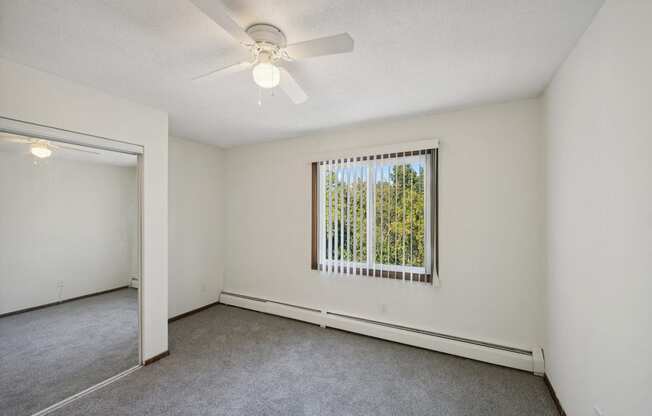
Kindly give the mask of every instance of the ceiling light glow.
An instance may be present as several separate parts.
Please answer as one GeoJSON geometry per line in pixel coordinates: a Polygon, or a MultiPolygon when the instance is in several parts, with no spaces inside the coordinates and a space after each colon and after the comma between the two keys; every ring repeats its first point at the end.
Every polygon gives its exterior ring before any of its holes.
{"type": "Polygon", "coordinates": [[[273,64],[266,62],[261,62],[254,67],[252,72],[255,83],[262,88],[267,89],[277,87],[280,81],[280,72],[277,66],[273,64]]]}
{"type": "Polygon", "coordinates": [[[35,156],[39,158],[46,158],[51,156],[52,152],[48,147],[47,144],[41,143],[33,143],[30,148],[30,152],[35,156]]]}

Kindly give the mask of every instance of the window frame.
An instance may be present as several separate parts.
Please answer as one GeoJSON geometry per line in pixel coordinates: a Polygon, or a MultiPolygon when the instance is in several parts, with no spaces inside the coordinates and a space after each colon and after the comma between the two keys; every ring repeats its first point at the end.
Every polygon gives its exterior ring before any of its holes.
{"type": "Polygon", "coordinates": [[[329,159],[311,163],[312,179],[311,226],[311,270],[325,271],[325,266],[341,266],[333,273],[345,275],[350,274],[422,282],[433,283],[433,274],[437,279],[439,266],[439,256],[438,219],[439,215],[438,180],[439,154],[437,147],[419,150],[358,157],[329,159]],[[416,158],[425,154],[424,179],[424,237],[425,255],[423,267],[383,264],[375,264],[375,212],[376,167],[378,162],[382,165],[392,165],[391,160],[416,158]],[[360,165],[367,165],[367,225],[367,262],[350,262],[343,266],[340,260],[327,262],[323,257],[325,249],[322,242],[326,224],[322,219],[324,214],[321,202],[324,197],[325,187],[320,186],[324,180],[324,169],[319,167],[334,162],[351,166],[360,165]]]}

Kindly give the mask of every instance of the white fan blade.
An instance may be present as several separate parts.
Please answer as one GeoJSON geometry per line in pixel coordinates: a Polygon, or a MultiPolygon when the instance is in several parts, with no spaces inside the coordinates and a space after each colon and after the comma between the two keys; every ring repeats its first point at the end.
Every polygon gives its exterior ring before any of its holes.
{"type": "Polygon", "coordinates": [[[99,155],[100,153],[95,151],[82,149],[65,145],[61,145],[61,144],[54,145],[50,143],[49,146],[50,146],[56,149],[62,149],[87,153],[99,155]]]}
{"type": "Polygon", "coordinates": [[[192,3],[221,27],[234,38],[241,43],[246,44],[254,43],[253,39],[249,36],[243,28],[233,20],[229,14],[227,9],[220,0],[191,0],[192,3]]]}
{"type": "Polygon", "coordinates": [[[342,34],[310,40],[289,45],[284,49],[290,57],[294,59],[299,59],[327,55],[352,52],[354,48],[354,39],[347,33],[342,33],[342,34]]]}
{"type": "Polygon", "coordinates": [[[8,133],[0,133],[0,140],[3,140],[9,142],[25,144],[29,144],[33,142],[32,140],[19,137],[15,135],[8,133]]]}
{"type": "Polygon", "coordinates": [[[192,79],[194,81],[208,81],[216,79],[236,73],[243,71],[251,67],[254,63],[245,61],[220,68],[214,70],[204,74],[198,76],[192,79]]]}
{"type": "Polygon", "coordinates": [[[27,137],[22,137],[16,134],[8,133],[4,132],[0,132],[0,140],[3,140],[7,142],[27,144],[35,142],[33,141],[35,140],[27,137]]]}
{"type": "Polygon", "coordinates": [[[306,101],[308,97],[301,87],[291,75],[287,71],[284,67],[279,67],[280,73],[280,84],[279,84],[281,88],[295,104],[300,104],[306,101]]]}

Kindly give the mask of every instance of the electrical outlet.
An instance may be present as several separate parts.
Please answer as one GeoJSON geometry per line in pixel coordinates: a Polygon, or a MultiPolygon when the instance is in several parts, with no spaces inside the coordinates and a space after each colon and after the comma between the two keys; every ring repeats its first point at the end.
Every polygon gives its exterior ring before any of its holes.
{"type": "Polygon", "coordinates": [[[59,280],[55,283],[57,284],[57,288],[62,288],[64,286],[64,282],[63,280],[59,280]]]}
{"type": "Polygon", "coordinates": [[[596,416],[606,416],[598,406],[594,406],[594,411],[596,416]]]}
{"type": "Polygon", "coordinates": [[[201,291],[202,293],[206,292],[206,290],[207,288],[205,283],[202,283],[201,286],[201,291]]]}

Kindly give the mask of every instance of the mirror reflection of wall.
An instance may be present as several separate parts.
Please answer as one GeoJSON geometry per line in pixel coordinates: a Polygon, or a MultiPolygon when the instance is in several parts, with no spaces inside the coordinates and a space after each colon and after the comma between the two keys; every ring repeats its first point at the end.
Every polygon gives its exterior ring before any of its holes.
{"type": "Polygon", "coordinates": [[[139,364],[139,297],[138,292],[140,268],[138,183],[137,156],[0,133],[0,282],[0,355],[3,381],[0,386],[0,400],[12,415],[30,415],[139,364]]]}

